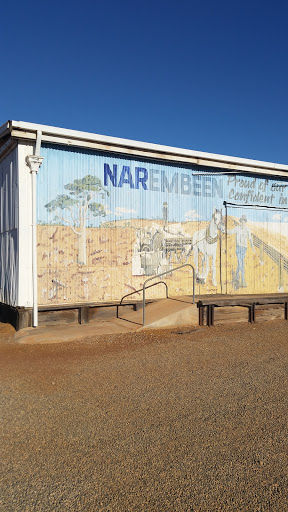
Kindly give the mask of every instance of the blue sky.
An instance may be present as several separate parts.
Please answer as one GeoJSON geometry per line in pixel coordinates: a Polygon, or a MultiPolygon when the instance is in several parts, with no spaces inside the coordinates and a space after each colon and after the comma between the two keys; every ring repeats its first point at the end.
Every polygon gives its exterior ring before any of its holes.
{"type": "Polygon", "coordinates": [[[47,3],[17,1],[1,4],[0,21],[2,46],[1,65],[0,125],[8,119],[34,122],[198,150],[288,164],[287,92],[288,76],[288,6],[287,2],[264,3],[259,1],[226,2],[202,1],[140,1],[72,2],[51,0],[47,3]]]}

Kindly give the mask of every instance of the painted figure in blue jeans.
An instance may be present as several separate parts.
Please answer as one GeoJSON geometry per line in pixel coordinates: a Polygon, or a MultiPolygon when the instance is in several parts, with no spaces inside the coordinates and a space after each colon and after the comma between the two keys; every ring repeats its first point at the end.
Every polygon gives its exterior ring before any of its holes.
{"type": "Polygon", "coordinates": [[[227,232],[229,234],[236,234],[236,253],[237,259],[236,282],[236,287],[246,287],[247,285],[245,278],[245,259],[248,243],[248,239],[254,253],[255,250],[250,229],[247,226],[247,219],[244,214],[240,219],[240,224],[235,227],[227,232]],[[240,279],[240,273],[241,275],[241,282],[240,279]]]}

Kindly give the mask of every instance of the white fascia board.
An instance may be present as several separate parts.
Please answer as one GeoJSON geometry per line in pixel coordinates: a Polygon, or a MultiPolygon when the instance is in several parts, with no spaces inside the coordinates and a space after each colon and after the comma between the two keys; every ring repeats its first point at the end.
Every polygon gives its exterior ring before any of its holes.
{"type": "Polygon", "coordinates": [[[18,137],[21,137],[21,131],[23,131],[23,138],[36,138],[36,133],[39,129],[42,133],[42,140],[45,141],[47,135],[47,142],[52,142],[52,137],[63,139],[63,143],[73,146],[73,141],[76,146],[79,146],[76,141],[81,141],[81,146],[85,148],[85,141],[91,149],[91,143],[103,144],[108,146],[106,150],[111,146],[122,148],[123,153],[127,150],[132,149],[142,151],[149,153],[158,154],[158,158],[162,155],[171,155],[173,160],[178,157],[200,160],[202,165],[207,165],[211,166],[213,162],[222,163],[234,167],[240,167],[253,168],[252,173],[255,169],[266,169],[288,173],[288,165],[279,164],[249,159],[234,157],[203,152],[143,142],[96,134],[44,125],[18,121],[10,121],[11,132],[16,128],[18,137]]]}

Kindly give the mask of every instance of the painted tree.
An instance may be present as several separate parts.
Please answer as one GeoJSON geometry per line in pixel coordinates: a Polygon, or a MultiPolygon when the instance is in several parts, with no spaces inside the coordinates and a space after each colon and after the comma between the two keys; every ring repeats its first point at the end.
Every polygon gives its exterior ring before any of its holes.
{"type": "Polygon", "coordinates": [[[45,206],[49,212],[55,213],[55,219],[60,220],[71,228],[78,238],[78,263],[86,266],[86,226],[88,221],[93,217],[106,217],[106,211],[103,202],[106,196],[109,196],[109,192],[104,188],[100,179],[91,175],[87,175],[81,179],[76,179],[71,183],[64,186],[68,193],[59,195],[45,206]]]}

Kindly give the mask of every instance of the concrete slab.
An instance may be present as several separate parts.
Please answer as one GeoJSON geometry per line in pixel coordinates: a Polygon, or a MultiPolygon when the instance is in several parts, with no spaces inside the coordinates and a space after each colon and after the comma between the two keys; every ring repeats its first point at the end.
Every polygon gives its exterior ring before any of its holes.
{"type": "Polygon", "coordinates": [[[192,301],[191,297],[179,297],[176,299],[164,299],[155,303],[151,303],[146,306],[146,322],[143,328],[142,321],[143,309],[136,311],[128,310],[121,311],[121,318],[117,318],[106,320],[98,320],[94,319],[92,324],[85,325],[73,324],[63,325],[43,326],[35,328],[30,328],[22,329],[14,334],[14,338],[17,343],[22,344],[43,344],[60,343],[80,340],[89,337],[129,332],[146,329],[173,328],[177,328],[185,326],[195,326],[199,324],[198,319],[198,311],[196,305],[191,303],[192,301]]]}
{"type": "Polygon", "coordinates": [[[30,328],[22,329],[16,332],[14,336],[15,341],[20,344],[49,344],[76,341],[89,337],[129,332],[132,332],[138,328],[129,323],[119,319],[114,319],[111,321],[96,322],[88,325],[70,324],[66,326],[60,326],[30,328]]]}
{"type": "Polygon", "coordinates": [[[131,322],[137,322],[140,329],[152,329],[173,327],[194,326],[199,325],[198,310],[197,305],[193,303],[193,298],[184,296],[182,297],[163,299],[154,303],[148,304],[145,309],[145,327],[142,326],[143,318],[143,310],[141,309],[136,312],[121,312],[121,318],[131,322]]]}

